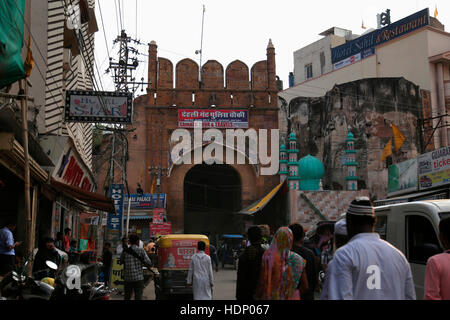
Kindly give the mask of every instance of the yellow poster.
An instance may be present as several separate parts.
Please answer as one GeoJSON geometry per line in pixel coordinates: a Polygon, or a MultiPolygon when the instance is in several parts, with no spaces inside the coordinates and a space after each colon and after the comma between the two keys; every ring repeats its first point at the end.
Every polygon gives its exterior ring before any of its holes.
{"type": "Polygon", "coordinates": [[[124,287],[123,269],[123,265],[119,264],[119,260],[120,259],[117,258],[113,259],[113,260],[111,276],[110,285],[111,288],[115,288],[119,290],[123,291],[124,287]]]}

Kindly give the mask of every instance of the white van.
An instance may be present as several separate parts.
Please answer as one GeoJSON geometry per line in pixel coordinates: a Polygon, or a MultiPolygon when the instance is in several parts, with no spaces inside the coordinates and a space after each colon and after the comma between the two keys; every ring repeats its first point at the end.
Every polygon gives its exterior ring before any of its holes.
{"type": "Polygon", "coordinates": [[[443,252],[443,247],[439,239],[439,221],[445,217],[450,217],[450,200],[432,200],[430,201],[422,201],[412,202],[375,207],[375,210],[377,218],[376,231],[380,234],[381,238],[387,241],[403,252],[410,263],[415,285],[417,299],[423,299],[424,295],[424,285],[426,262],[430,256],[443,252]]]}

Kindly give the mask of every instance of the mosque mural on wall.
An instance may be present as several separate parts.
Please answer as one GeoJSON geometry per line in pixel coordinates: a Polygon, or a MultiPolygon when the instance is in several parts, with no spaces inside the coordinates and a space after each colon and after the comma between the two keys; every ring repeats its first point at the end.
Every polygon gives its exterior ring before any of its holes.
{"type": "Polygon", "coordinates": [[[346,191],[323,190],[322,185],[322,180],[325,175],[326,169],[321,161],[316,157],[309,155],[297,160],[300,152],[297,148],[297,139],[296,135],[293,131],[288,137],[287,142],[288,148],[285,144],[280,147],[280,182],[287,181],[289,188],[289,199],[290,221],[292,223],[297,222],[302,224],[306,230],[310,229],[318,222],[322,220],[338,220],[347,209],[352,200],[356,197],[363,196],[369,196],[369,190],[358,190],[358,182],[359,178],[357,172],[358,163],[356,161],[355,139],[353,134],[349,132],[345,141],[347,146],[344,166],[347,170],[347,175],[345,181],[346,191]]]}

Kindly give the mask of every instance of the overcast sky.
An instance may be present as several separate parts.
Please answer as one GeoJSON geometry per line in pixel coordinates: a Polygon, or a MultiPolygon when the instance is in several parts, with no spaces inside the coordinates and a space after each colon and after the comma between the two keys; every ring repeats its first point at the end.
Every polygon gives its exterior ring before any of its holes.
{"type": "MultiPolygon", "coordinates": [[[[96,0],[96,13],[99,30],[95,37],[95,49],[96,62],[100,72],[104,73],[108,66],[108,57],[106,42],[111,56],[117,57],[118,45],[113,46],[113,39],[117,37],[121,23],[127,34],[140,40],[146,44],[153,40],[158,44],[158,56],[170,59],[175,66],[179,60],[189,57],[199,63],[199,56],[194,53],[200,48],[203,4],[205,8],[202,64],[209,60],[217,60],[226,68],[229,63],[237,59],[242,60],[250,69],[255,62],[266,60],[266,49],[269,39],[272,39],[276,52],[277,75],[284,81],[284,88],[288,87],[288,74],[293,71],[293,52],[321,38],[320,33],[334,26],[352,30],[356,35],[366,31],[361,28],[362,20],[367,28],[376,28],[376,14],[391,8],[391,20],[394,22],[425,8],[430,8],[430,15],[433,16],[436,4],[439,13],[437,18],[446,26],[446,31],[450,33],[450,0],[343,0],[339,1],[329,0],[302,1],[298,0],[167,0],[160,1],[148,0],[96,0]],[[118,18],[119,2],[123,18],[118,18]]],[[[136,78],[144,77],[147,82],[147,56],[140,55],[142,62],[139,67],[136,78]]],[[[109,91],[115,90],[111,76],[103,75],[102,79],[103,89],[109,91]]],[[[148,54],[148,46],[137,46],[143,54],[148,54]]]]}

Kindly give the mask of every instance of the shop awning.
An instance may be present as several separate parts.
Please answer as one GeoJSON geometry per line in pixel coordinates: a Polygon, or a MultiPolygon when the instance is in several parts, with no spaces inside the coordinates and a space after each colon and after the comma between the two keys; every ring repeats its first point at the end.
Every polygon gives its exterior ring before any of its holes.
{"type": "Polygon", "coordinates": [[[272,190],[264,197],[246,208],[240,211],[239,214],[251,215],[256,213],[263,209],[277,194],[279,191],[283,189],[283,185],[287,187],[287,184],[286,179],[285,181],[281,183],[272,190]]]}
{"type": "Polygon", "coordinates": [[[59,182],[52,178],[51,179],[51,187],[57,191],[64,193],[65,195],[78,201],[82,204],[92,208],[110,213],[115,213],[115,210],[113,200],[100,194],[95,193],[84,190],[78,187],[76,187],[59,182]]]}
{"type": "MultiPolygon", "coordinates": [[[[148,216],[136,216],[130,215],[129,218],[131,220],[148,220],[153,218],[153,216],[152,215],[148,216]]],[[[127,216],[125,213],[123,216],[124,221],[125,220],[127,220],[127,216]]]]}
{"type": "MultiPolygon", "coordinates": [[[[22,179],[24,179],[25,153],[24,149],[20,143],[15,139],[13,133],[0,133],[0,163],[7,167],[18,176],[22,179]]],[[[48,174],[35,160],[30,154],[29,156],[29,164],[31,177],[36,180],[40,182],[45,182],[48,178],[48,174]]]]}

